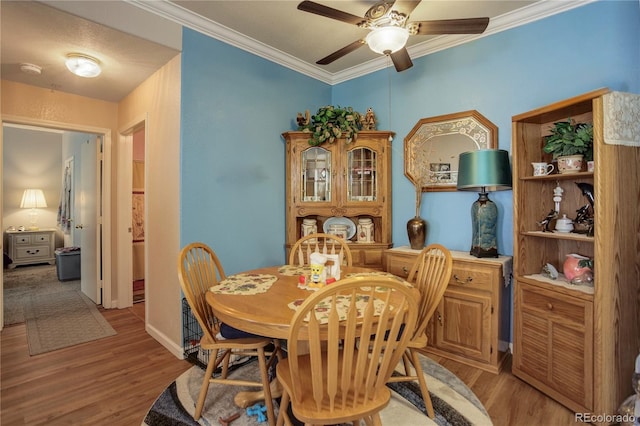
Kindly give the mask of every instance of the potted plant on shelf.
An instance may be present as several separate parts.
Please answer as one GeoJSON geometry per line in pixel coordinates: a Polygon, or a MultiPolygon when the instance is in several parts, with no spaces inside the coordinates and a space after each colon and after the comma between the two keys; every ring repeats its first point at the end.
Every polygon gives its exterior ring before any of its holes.
{"type": "Polygon", "coordinates": [[[310,133],[309,144],[315,146],[320,145],[325,142],[332,143],[337,139],[344,138],[346,143],[350,143],[357,138],[357,133],[362,127],[362,121],[361,114],[353,110],[353,107],[326,106],[318,109],[317,113],[301,123],[299,122],[298,130],[310,133]]]}
{"type": "Polygon", "coordinates": [[[574,123],[570,118],[565,121],[556,122],[551,130],[551,134],[545,137],[545,145],[543,149],[545,153],[553,155],[553,159],[558,161],[558,169],[560,173],[572,173],[580,171],[582,167],[582,161],[593,161],[593,123],[574,123]]]}

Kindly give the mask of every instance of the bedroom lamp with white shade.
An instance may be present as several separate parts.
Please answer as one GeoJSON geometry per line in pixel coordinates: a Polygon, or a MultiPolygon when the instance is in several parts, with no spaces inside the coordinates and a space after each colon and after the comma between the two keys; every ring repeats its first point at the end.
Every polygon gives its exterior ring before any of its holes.
{"type": "Polygon", "coordinates": [[[42,208],[46,208],[47,206],[46,200],[43,191],[40,189],[26,189],[23,194],[23,196],[20,204],[20,208],[26,208],[30,209],[29,214],[30,225],[28,229],[31,230],[38,230],[39,228],[37,224],[38,218],[38,211],[35,209],[42,208]]]}

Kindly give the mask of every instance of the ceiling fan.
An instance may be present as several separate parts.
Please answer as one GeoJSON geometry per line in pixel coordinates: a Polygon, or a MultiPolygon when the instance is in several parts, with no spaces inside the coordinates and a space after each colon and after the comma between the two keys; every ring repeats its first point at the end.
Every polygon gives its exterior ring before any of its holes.
{"type": "Polygon", "coordinates": [[[382,0],[375,4],[361,17],[310,1],[302,1],[298,6],[299,10],[315,14],[340,21],[370,30],[369,34],[363,39],[358,40],[315,62],[320,65],[327,65],[366,44],[376,53],[389,55],[397,71],[403,71],[413,66],[412,62],[405,45],[410,35],[474,34],[480,34],[484,32],[489,22],[489,17],[457,19],[418,21],[409,21],[409,15],[418,5],[421,1],[388,1],[382,0]]]}

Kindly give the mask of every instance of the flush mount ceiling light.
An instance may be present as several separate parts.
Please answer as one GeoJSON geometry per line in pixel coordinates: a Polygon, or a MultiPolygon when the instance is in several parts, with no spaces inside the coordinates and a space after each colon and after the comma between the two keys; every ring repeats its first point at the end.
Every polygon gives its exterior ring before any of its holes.
{"type": "Polygon", "coordinates": [[[27,74],[36,75],[40,75],[42,71],[42,67],[39,66],[34,64],[28,63],[21,63],[20,66],[20,70],[25,73],[27,74]]]}
{"type": "Polygon", "coordinates": [[[98,60],[89,56],[81,54],[72,53],[67,55],[67,58],[65,63],[68,69],[73,73],[81,77],[92,78],[98,76],[101,72],[98,60]]]}
{"type": "Polygon", "coordinates": [[[405,28],[394,26],[386,26],[373,29],[366,37],[366,44],[375,52],[381,54],[388,54],[396,52],[404,47],[409,37],[409,31],[405,28]]]}

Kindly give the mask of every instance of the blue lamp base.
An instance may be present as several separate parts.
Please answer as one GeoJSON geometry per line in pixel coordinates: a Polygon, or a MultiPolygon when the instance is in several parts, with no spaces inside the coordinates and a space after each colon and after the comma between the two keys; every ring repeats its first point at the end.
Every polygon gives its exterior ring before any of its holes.
{"type": "Polygon", "coordinates": [[[478,258],[493,257],[498,257],[497,242],[497,206],[488,198],[488,194],[485,192],[479,194],[479,198],[473,203],[471,211],[472,223],[472,241],[470,254],[478,258]]]}

